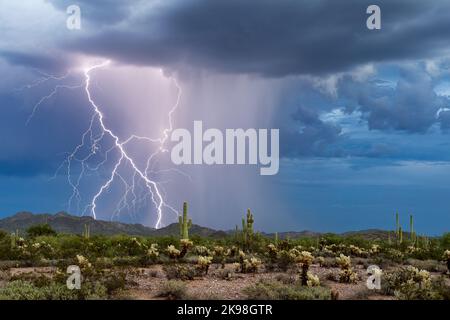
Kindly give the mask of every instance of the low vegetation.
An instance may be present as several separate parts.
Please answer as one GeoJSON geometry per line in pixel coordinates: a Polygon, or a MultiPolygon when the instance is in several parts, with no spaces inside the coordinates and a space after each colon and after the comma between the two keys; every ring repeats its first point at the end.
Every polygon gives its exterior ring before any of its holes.
{"type": "MultiPolygon", "coordinates": [[[[0,299],[108,299],[125,296],[135,288],[140,288],[140,282],[147,281],[147,286],[153,288],[153,297],[163,297],[169,299],[181,299],[200,297],[189,293],[190,284],[198,280],[201,286],[210,281],[223,281],[221,286],[229,287],[235,283],[237,290],[228,298],[269,299],[335,299],[344,297],[336,291],[340,288],[365,289],[359,296],[368,295],[365,288],[366,270],[369,265],[379,265],[383,270],[382,289],[373,291],[373,295],[381,295],[397,299],[449,299],[450,249],[450,232],[440,237],[428,238],[416,234],[411,225],[411,232],[405,234],[397,223],[395,231],[390,233],[388,239],[369,240],[354,236],[343,237],[332,234],[294,239],[269,238],[255,232],[253,227],[255,218],[250,209],[242,220],[242,229],[218,239],[188,235],[192,222],[187,213],[187,203],[179,222],[179,237],[136,237],[121,235],[108,236],[92,235],[87,225],[81,235],[58,234],[47,224],[30,227],[25,234],[0,232],[0,299]],[[70,290],[66,288],[67,270],[68,265],[79,265],[83,278],[82,290],[70,290]],[[16,274],[22,268],[30,272],[16,274]],[[39,273],[41,269],[46,271],[45,275],[39,273]]],[[[221,298],[220,294],[211,293],[211,297],[221,298]]]]}

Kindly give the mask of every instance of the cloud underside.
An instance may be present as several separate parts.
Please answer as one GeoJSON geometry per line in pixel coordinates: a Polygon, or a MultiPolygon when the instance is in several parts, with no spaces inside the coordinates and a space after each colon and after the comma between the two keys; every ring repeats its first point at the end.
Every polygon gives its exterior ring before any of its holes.
{"type": "MultiPolygon", "coordinates": [[[[381,8],[382,30],[368,30],[366,26],[366,9],[374,1],[358,0],[345,1],[323,0],[284,0],[275,2],[267,0],[221,0],[141,1],[129,2],[80,0],[82,19],[82,30],[69,32],[52,40],[53,48],[20,51],[4,48],[0,49],[0,56],[11,64],[51,71],[67,69],[76,54],[108,57],[125,64],[162,67],[175,70],[190,68],[230,74],[249,74],[268,79],[297,77],[308,77],[309,85],[300,85],[288,95],[299,95],[286,106],[283,98],[277,107],[277,113],[289,113],[284,117],[275,117],[273,126],[280,128],[282,157],[347,157],[352,156],[400,158],[406,152],[385,138],[395,132],[404,149],[415,146],[411,137],[429,134],[432,128],[438,128],[441,133],[447,133],[450,128],[449,98],[435,93],[435,85],[444,78],[430,73],[421,61],[438,60],[449,55],[450,37],[449,1],[439,0],[431,2],[417,0],[377,1],[381,8]],[[342,122],[356,115],[359,122],[353,125],[353,129],[362,122],[366,132],[381,132],[387,136],[357,135],[342,122]],[[369,64],[375,65],[372,76],[360,79],[350,74],[357,68],[369,64]],[[333,94],[314,84],[314,80],[334,77],[333,94]],[[378,70],[381,65],[396,72],[393,84],[385,85],[382,73],[378,70]],[[343,116],[337,119],[322,117],[339,109],[343,116]],[[304,92],[320,95],[322,100],[320,106],[304,92]]],[[[55,1],[49,2],[63,14],[72,1],[55,1]]],[[[3,171],[7,174],[16,167],[9,159],[4,159],[3,171]]],[[[407,153],[411,159],[421,158],[417,153],[407,153]]],[[[436,160],[441,156],[436,148],[433,155],[436,160]]],[[[46,170],[47,166],[38,166],[35,171],[46,170]]],[[[430,160],[432,151],[427,151],[425,158],[430,160]]]]}

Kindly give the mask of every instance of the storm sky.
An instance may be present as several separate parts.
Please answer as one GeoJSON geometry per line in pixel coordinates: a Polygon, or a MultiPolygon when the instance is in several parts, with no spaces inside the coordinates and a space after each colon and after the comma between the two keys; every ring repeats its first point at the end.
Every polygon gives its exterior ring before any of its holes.
{"type": "MultiPolygon", "coordinates": [[[[256,166],[179,166],[174,170],[167,153],[154,162],[155,177],[169,205],[178,209],[188,200],[194,223],[221,229],[233,229],[249,206],[254,212],[256,229],[266,231],[308,230],[337,232],[373,228],[393,229],[395,211],[399,212],[406,230],[409,213],[415,216],[417,233],[437,235],[450,230],[450,39],[449,1],[389,0],[375,2],[381,9],[381,30],[368,30],[366,9],[373,1],[357,0],[336,1],[330,0],[228,0],[92,1],[88,0],[26,1],[0,0],[0,218],[21,211],[44,212],[68,211],[78,215],[91,213],[85,207],[108,177],[118,154],[111,152],[108,159],[96,170],[90,170],[80,182],[77,197],[69,201],[73,191],[67,171],[77,178],[82,168],[76,160],[69,172],[64,160],[80,142],[92,116],[92,110],[83,87],[83,68],[110,59],[111,65],[92,73],[92,95],[104,113],[106,123],[123,140],[133,134],[157,137],[168,125],[168,114],[180,95],[179,105],[173,115],[173,127],[192,129],[193,120],[201,120],[207,128],[280,128],[280,170],[276,176],[260,176],[256,166]],[[81,30],[70,30],[66,27],[67,7],[74,4],[81,8],[81,30]]],[[[98,218],[137,222],[152,226],[155,222],[155,208],[145,195],[134,205],[120,206],[125,186],[133,174],[125,165],[116,181],[98,201],[98,218]]],[[[130,145],[129,151],[141,166],[152,147],[141,142],[130,145]]],[[[90,169],[100,163],[108,147],[107,140],[99,148],[98,157],[90,160],[90,169]]],[[[163,218],[163,225],[176,221],[176,214],[166,209],[163,218]]]]}

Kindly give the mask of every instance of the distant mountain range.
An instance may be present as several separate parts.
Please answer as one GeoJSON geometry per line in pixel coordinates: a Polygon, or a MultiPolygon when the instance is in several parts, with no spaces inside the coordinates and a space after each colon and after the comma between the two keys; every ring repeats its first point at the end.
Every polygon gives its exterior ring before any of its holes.
{"type": "MultiPolygon", "coordinates": [[[[82,234],[85,225],[89,225],[91,235],[99,234],[106,235],[122,234],[138,236],[179,236],[179,228],[177,223],[173,223],[165,227],[158,229],[147,227],[141,224],[132,224],[110,221],[96,220],[88,216],[74,216],[64,212],[60,212],[55,214],[35,214],[28,212],[19,212],[12,216],[0,219],[0,229],[10,232],[14,232],[18,229],[21,234],[25,233],[26,229],[33,225],[47,223],[56,231],[60,233],[75,234],[82,234]]],[[[234,231],[221,231],[193,224],[189,231],[191,235],[198,235],[204,237],[220,238],[234,233],[234,231]]],[[[368,230],[346,232],[339,235],[345,236],[359,236],[368,240],[383,239],[388,239],[388,231],[373,229],[368,230]]],[[[302,231],[278,232],[279,239],[289,238],[293,239],[305,237],[320,237],[323,233],[308,231],[302,231]]],[[[274,237],[274,233],[262,233],[262,235],[269,237],[274,237]]]]}
{"type": "MultiPolygon", "coordinates": [[[[19,212],[12,216],[0,219],[0,230],[4,230],[10,232],[15,232],[17,229],[22,235],[32,225],[48,223],[57,233],[78,234],[82,234],[84,230],[84,225],[89,225],[91,235],[101,234],[106,235],[122,234],[138,236],[179,236],[179,228],[177,223],[171,224],[163,228],[157,229],[145,226],[141,224],[131,224],[112,221],[96,220],[89,216],[77,216],[71,215],[65,212],[61,212],[54,214],[35,214],[28,212],[19,212]]],[[[223,231],[219,231],[193,224],[190,230],[190,234],[194,235],[199,235],[205,237],[222,237],[228,234],[223,231]]]]}

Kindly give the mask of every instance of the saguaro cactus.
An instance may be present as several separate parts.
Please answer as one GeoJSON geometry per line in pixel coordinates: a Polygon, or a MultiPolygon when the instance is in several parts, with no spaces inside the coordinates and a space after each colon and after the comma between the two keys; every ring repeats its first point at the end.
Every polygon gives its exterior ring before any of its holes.
{"type": "Polygon", "coordinates": [[[399,216],[398,212],[396,212],[396,236],[398,240],[400,236],[400,231],[399,216]]]}
{"type": "Polygon", "coordinates": [[[399,235],[398,242],[401,244],[403,241],[403,231],[401,227],[399,227],[399,235]]]}
{"type": "Polygon", "coordinates": [[[410,240],[413,242],[415,242],[415,233],[414,228],[413,215],[410,215],[410,240]]]}
{"type": "Polygon", "coordinates": [[[254,220],[253,215],[250,210],[251,209],[247,209],[247,214],[246,219],[242,217],[242,228],[244,248],[248,249],[251,245],[254,231],[253,230],[253,226],[254,220]]]}
{"type": "Polygon", "coordinates": [[[84,230],[83,234],[84,238],[89,239],[90,237],[90,225],[85,224],[84,226],[84,230]]]}
{"type": "Polygon", "coordinates": [[[179,216],[179,220],[180,236],[181,239],[189,239],[189,229],[191,228],[192,224],[192,220],[187,218],[187,202],[184,202],[183,205],[183,216],[179,216]]]}
{"type": "Polygon", "coordinates": [[[16,231],[16,232],[11,234],[11,246],[12,248],[16,247],[17,243],[18,238],[19,240],[19,232],[17,228],[16,231]]]}

